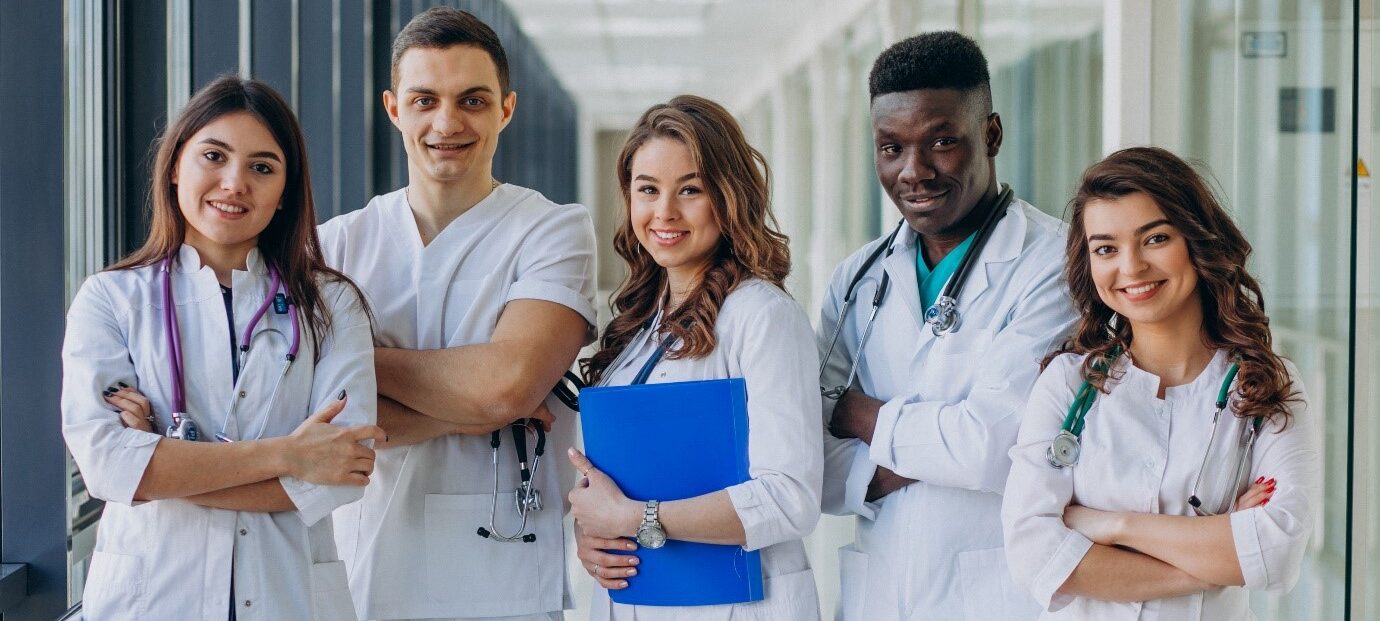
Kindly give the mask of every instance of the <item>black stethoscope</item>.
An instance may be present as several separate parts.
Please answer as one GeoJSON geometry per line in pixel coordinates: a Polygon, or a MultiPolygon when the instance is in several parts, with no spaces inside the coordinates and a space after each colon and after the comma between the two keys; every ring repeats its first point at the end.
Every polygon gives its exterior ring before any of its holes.
{"type": "MultiPolygon", "coordinates": [[[[492,431],[490,438],[493,485],[489,523],[487,527],[481,526],[477,529],[477,534],[484,538],[500,542],[520,542],[531,543],[536,541],[536,533],[527,533],[528,515],[534,511],[539,511],[543,508],[540,492],[535,486],[534,480],[545,449],[546,434],[539,420],[534,418],[524,418],[516,421],[508,426],[512,436],[519,469],[519,484],[515,492],[515,507],[520,520],[520,525],[516,533],[509,535],[501,533],[496,525],[499,499],[499,451],[502,440],[502,429],[492,431]],[[528,434],[534,435],[534,444],[529,465],[528,434]]],[[[579,412],[578,393],[584,386],[580,378],[568,370],[552,391],[554,395],[566,406],[575,412],[579,412]]]]}
{"type": "MultiPolygon", "coordinates": [[[[958,298],[971,270],[996,224],[1006,213],[1015,195],[1007,184],[1001,184],[995,207],[990,210],[977,232],[972,245],[966,253],[934,303],[925,312],[924,319],[936,337],[941,337],[956,330],[960,322],[958,298]]],[[[821,378],[839,338],[849,310],[853,303],[858,285],[877,261],[893,254],[895,241],[905,224],[903,219],[881,245],[870,254],[854,274],[846,290],[838,319],[826,352],[822,358],[819,373],[821,378]]],[[[884,272],[872,299],[871,310],[857,349],[860,353],[868,340],[881,305],[890,284],[890,274],[884,272]]],[[[821,386],[821,395],[836,401],[851,387],[856,377],[860,356],[855,354],[845,383],[829,389],[821,386]]]]}

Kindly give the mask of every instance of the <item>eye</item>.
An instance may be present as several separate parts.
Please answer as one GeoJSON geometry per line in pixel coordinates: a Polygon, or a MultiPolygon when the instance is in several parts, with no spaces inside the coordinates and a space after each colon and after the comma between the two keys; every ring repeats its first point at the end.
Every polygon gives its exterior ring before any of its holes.
{"type": "Polygon", "coordinates": [[[421,107],[427,107],[432,105],[435,103],[435,99],[431,97],[427,96],[423,96],[414,99],[414,105],[421,107]]]}
{"type": "Polygon", "coordinates": [[[933,143],[933,147],[936,149],[944,149],[952,146],[958,144],[958,139],[950,137],[940,138],[933,143]]]}
{"type": "Polygon", "coordinates": [[[1092,254],[1099,256],[1106,256],[1116,251],[1115,247],[1110,245],[1102,245],[1092,248],[1092,254]]]}
{"type": "Polygon", "coordinates": [[[680,190],[680,194],[684,196],[691,196],[699,194],[702,192],[702,189],[696,186],[686,186],[680,190]]]}
{"type": "Polygon", "coordinates": [[[1158,245],[1166,243],[1170,240],[1170,236],[1165,233],[1156,233],[1146,239],[1146,245],[1158,245]]]}
{"type": "Polygon", "coordinates": [[[250,168],[256,172],[265,175],[272,174],[275,170],[269,165],[262,162],[258,162],[251,164],[250,168]]]}
{"type": "Polygon", "coordinates": [[[485,105],[485,99],[478,97],[467,97],[462,100],[462,104],[469,107],[479,107],[485,105]]]}
{"type": "Polygon", "coordinates": [[[899,154],[901,150],[900,146],[895,144],[885,144],[880,146],[878,150],[883,154],[892,155],[899,154]]]}
{"type": "Polygon", "coordinates": [[[647,185],[643,185],[635,189],[635,192],[646,195],[653,195],[657,194],[656,186],[647,185]]]}
{"type": "Polygon", "coordinates": [[[203,157],[207,160],[213,162],[221,162],[225,160],[224,154],[217,150],[209,150],[203,153],[203,157]]]}

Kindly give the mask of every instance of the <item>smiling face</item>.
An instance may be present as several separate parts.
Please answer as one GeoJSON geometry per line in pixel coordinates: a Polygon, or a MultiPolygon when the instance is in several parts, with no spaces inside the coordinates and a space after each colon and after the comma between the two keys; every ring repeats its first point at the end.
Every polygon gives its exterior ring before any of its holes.
{"type": "Polygon", "coordinates": [[[667,138],[653,138],[638,148],[631,159],[630,214],[630,224],[639,242],[657,264],[667,270],[673,292],[680,292],[693,284],[710,264],[721,237],[721,231],[715,216],[715,207],[688,147],[679,141],[667,138]]]}
{"type": "Polygon", "coordinates": [[[874,98],[871,108],[877,174],[882,185],[911,228],[926,237],[962,239],[977,228],[981,217],[969,217],[985,196],[997,190],[993,162],[1001,143],[1002,131],[999,116],[979,110],[981,97],[977,92],[952,89],[919,89],[882,94],[874,98]]]}
{"type": "Polygon", "coordinates": [[[184,145],[176,160],[171,179],[176,189],[179,210],[186,222],[185,242],[200,250],[217,248],[247,251],[256,245],[258,237],[268,225],[281,203],[287,177],[284,153],[266,125],[249,112],[240,111],[223,115],[194,133],[184,145]]]}
{"type": "Polygon", "coordinates": [[[500,133],[511,119],[516,99],[515,93],[502,94],[496,65],[485,50],[472,45],[455,45],[444,48],[415,47],[405,52],[398,62],[396,91],[385,91],[383,101],[390,118],[401,134],[408,159],[410,182],[480,187],[491,181],[492,163],[500,133]]]}
{"type": "Polygon", "coordinates": [[[1087,202],[1082,215],[1092,279],[1099,297],[1110,308],[1130,321],[1132,326],[1182,322],[1197,325],[1202,322],[1202,305],[1197,293],[1198,283],[1197,270],[1191,259],[1187,241],[1150,196],[1141,191],[1113,199],[1094,199],[1087,202]]]}

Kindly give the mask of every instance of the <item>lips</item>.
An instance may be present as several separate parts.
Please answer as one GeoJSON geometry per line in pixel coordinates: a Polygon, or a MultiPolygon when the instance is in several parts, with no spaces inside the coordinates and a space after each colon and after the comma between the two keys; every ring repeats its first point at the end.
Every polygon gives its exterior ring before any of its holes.
{"type": "Polygon", "coordinates": [[[227,217],[238,217],[247,213],[248,209],[244,204],[236,201],[216,199],[206,200],[206,205],[210,208],[227,217]]]}
{"type": "Polygon", "coordinates": [[[651,237],[657,244],[665,246],[670,246],[678,243],[689,235],[689,231],[681,230],[659,230],[653,229],[651,237]]]}
{"type": "Polygon", "coordinates": [[[900,200],[908,206],[915,208],[926,208],[949,194],[949,190],[945,190],[938,192],[916,193],[907,193],[899,196],[900,200]]]}
{"type": "Polygon", "coordinates": [[[1121,295],[1130,301],[1135,302],[1143,301],[1149,299],[1158,293],[1166,281],[1153,281],[1136,283],[1117,290],[1121,295]]]}

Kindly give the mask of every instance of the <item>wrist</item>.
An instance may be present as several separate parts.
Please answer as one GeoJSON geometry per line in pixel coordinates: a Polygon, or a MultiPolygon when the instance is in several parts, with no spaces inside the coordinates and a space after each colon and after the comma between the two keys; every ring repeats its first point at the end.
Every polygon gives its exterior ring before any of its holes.
{"type": "Polygon", "coordinates": [[[1129,539],[1131,533],[1135,532],[1135,522],[1138,514],[1129,512],[1118,512],[1111,515],[1111,545],[1130,546],[1129,539]]]}
{"type": "Polygon", "coordinates": [[[642,525],[644,516],[646,503],[637,501],[629,500],[622,511],[620,513],[623,517],[620,532],[624,537],[635,538],[642,525]]]}
{"type": "Polygon", "coordinates": [[[288,476],[298,478],[295,466],[291,458],[293,451],[292,440],[293,436],[281,436],[279,437],[269,438],[258,441],[263,448],[264,458],[261,462],[268,464],[273,478],[288,476]]]}

